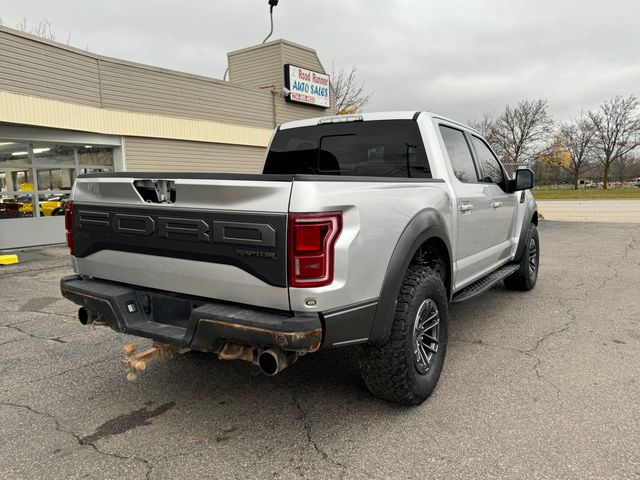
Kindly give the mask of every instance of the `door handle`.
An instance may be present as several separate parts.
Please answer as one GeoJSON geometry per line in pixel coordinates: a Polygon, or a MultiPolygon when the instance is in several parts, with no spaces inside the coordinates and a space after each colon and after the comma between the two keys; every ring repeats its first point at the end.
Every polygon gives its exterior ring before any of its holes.
{"type": "Polygon", "coordinates": [[[495,202],[492,202],[492,207],[494,208],[498,208],[503,206],[502,202],[497,201],[493,201],[495,202]]]}
{"type": "Polygon", "coordinates": [[[468,203],[464,203],[460,204],[460,209],[462,213],[470,214],[474,207],[472,204],[468,203]]]}

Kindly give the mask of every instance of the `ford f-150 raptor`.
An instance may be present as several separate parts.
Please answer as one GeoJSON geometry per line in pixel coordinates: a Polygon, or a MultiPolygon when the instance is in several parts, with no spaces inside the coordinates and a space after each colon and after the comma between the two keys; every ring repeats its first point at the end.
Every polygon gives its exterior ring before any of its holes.
{"type": "Polygon", "coordinates": [[[441,373],[447,346],[449,303],[470,299],[502,281],[508,289],[529,290],[535,286],[540,256],[537,206],[529,190],[533,187],[533,171],[523,168],[510,177],[485,140],[474,129],[428,112],[392,112],[308,119],[280,125],[271,139],[262,174],[166,173],[125,172],[81,175],[66,206],[65,225],[75,275],[61,279],[62,295],[81,306],[78,316],[82,322],[106,325],[118,331],[154,340],[151,349],[137,354],[133,345],[125,346],[124,365],[132,379],[153,358],[187,350],[214,352],[222,359],[247,359],[272,376],[303,355],[334,347],[358,345],[362,379],[373,394],[403,404],[419,404],[431,394],[441,373]]]}

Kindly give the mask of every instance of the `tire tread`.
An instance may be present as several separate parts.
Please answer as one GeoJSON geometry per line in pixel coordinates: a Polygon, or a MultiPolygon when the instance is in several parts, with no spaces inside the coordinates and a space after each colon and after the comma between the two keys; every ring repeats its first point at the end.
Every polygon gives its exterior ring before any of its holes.
{"type": "Polygon", "coordinates": [[[528,266],[528,244],[532,236],[535,236],[538,250],[538,259],[539,257],[539,250],[540,248],[536,225],[534,223],[530,223],[527,233],[525,248],[523,255],[520,261],[520,268],[514,273],[503,280],[505,287],[511,290],[528,291],[534,288],[537,278],[533,280],[530,277],[528,266]]]}
{"type": "MultiPolygon", "coordinates": [[[[410,314],[411,307],[416,301],[417,290],[426,283],[435,285],[434,299],[438,305],[442,322],[446,322],[447,307],[446,290],[440,276],[432,269],[420,266],[411,266],[405,277],[398,296],[394,319],[388,340],[384,345],[376,346],[369,345],[360,347],[359,359],[362,376],[368,388],[373,394],[390,401],[411,405],[420,404],[431,394],[441,371],[435,372],[435,381],[426,391],[418,388],[415,378],[418,374],[413,364],[412,339],[413,319],[410,314]]],[[[439,338],[439,345],[442,350],[443,358],[446,351],[446,325],[444,326],[445,338],[439,338]]],[[[441,370],[441,363],[433,368],[441,370]]]]}

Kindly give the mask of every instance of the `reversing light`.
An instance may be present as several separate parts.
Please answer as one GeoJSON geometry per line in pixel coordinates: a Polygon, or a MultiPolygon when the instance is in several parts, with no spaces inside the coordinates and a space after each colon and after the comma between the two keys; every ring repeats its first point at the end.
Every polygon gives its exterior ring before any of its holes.
{"type": "Polygon", "coordinates": [[[289,260],[289,287],[306,288],[325,286],[332,283],[334,276],[334,246],[342,228],[342,212],[325,212],[319,213],[289,214],[289,236],[288,240],[289,260]]]}

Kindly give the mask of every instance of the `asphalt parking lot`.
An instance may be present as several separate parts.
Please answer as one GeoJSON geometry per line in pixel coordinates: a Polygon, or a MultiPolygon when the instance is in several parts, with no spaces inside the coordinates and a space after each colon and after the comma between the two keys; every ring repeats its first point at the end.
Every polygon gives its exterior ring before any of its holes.
{"type": "Polygon", "coordinates": [[[82,478],[174,479],[181,478],[241,479],[258,478],[523,478],[640,479],[640,224],[540,222],[542,260],[538,286],[529,293],[515,293],[498,286],[482,297],[451,308],[450,345],[442,378],[434,395],[419,408],[397,407],[371,397],[360,380],[355,349],[325,351],[304,358],[274,378],[264,376],[248,363],[219,361],[209,355],[187,354],[151,366],[135,383],[128,382],[119,367],[120,348],[129,338],[102,327],[83,327],[75,318],[75,306],[59,296],[58,278],[70,272],[65,259],[54,254],[0,270],[0,475],[4,479],[31,478],[63,479],[82,478]]]}

